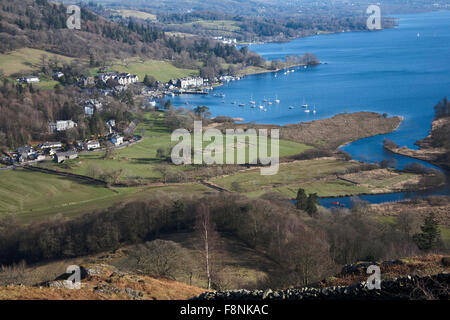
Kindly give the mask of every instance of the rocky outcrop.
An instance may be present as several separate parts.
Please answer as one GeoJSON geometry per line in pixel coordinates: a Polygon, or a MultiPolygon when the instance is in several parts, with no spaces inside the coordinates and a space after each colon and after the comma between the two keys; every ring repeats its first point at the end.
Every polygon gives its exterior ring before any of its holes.
{"type": "Polygon", "coordinates": [[[351,286],[320,288],[305,287],[297,289],[289,289],[273,291],[269,289],[265,290],[242,290],[232,291],[206,292],[192,300],[400,300],[423,299],[439,299],[446,300],[450,299],[450,293],[449,289],[450,281],[450,274],[446,273],[436,275],[423,277],[415,276],[410,276],[392,279],[381,282],[381,289],[368,289],[365,282],[362,282],[351,286]]]}

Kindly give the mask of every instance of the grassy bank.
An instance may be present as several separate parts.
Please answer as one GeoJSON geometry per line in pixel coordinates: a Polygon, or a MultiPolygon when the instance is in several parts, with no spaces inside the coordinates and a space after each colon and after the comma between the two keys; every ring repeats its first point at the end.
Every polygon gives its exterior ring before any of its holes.
{"type": "Polygon", "coordinates": [[[132,58],[124,61],[116,61],[114,65],[111,68],[111,70],[122,72],[127,72],[138,76],[140,81],[143,81],[145,75],[149,75],[154,77],[157,80],[161,82],[167,82],[172,79],[176,79],[181,78],[192,76],[199,76],[199,70],[189,69],[184,69],[176,67],[170,63],[165,61],[149,60],[142,60],[138,58],[132,58]]]}
{"type": "Polygon", "coordinates": [[[21,49],[5,54],[0,54],[0,68],[4,73],[7,77],[12,74],[21,72],[26,73],[38,72],[40,70],[41,60],[42,56],[46,54],[47,58],[56,57],[61,61],[65,62],[69,62],[73,60],[73,58],[68,57],[56,54],[41,50],[29,48],[21,48],[21,49]]]}
{"type": "Polygon", "coordinates": [[[237,191],[246,195],[251,198],[257,198],[268,192],[276,192],[287,198],[295,198],[299,188],[305,189],[307,193],[316,193],[321,197],[328,197],[390,192],[399,187],[407,183],[412,183],[418,179],[417,175],[395,173],[387,170],[379,170],[363,171],[350,175],[354,181],[350,180],[349,176],[340,174],[345,171],[358,168],[360,164],[356,162],[343,161],[330,158],[324,159],[300,161],[281,164],[278,174],[271,176],[261,176],[258,169],[241,172],[228,176],[216,178],[210,181],[229,190],[237,191]],[[372,176],[372,180],[368,180],[368,176],[372,176]]]}

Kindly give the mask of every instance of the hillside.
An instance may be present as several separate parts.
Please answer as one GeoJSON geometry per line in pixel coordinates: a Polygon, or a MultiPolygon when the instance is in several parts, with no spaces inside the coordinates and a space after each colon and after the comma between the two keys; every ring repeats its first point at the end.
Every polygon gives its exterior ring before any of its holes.
{"type": "MultiPolygon", "coordinates": [[[[82,273],[81,286],[80,290],[64,288],[65,284],[63,280],[59,280],[51,281],[45,284],[33,286],[24,286],[12,285],[0,287],[0,300],[100,300],[185,300],[193,297],[204,291],[203,289],[187,285],[182,283],[167,279],[157,279],[142,275],[138,275],[119,271],[115,267],[103,264],[99,264],[81,266],[82,273]]],[[[62,278],[66,279],[69,275],[62,274],[62,278]]]]}
{"type": "Polygon", "coordinates": [[[282,290],[244,290],[205,292],[193,300],[439,300],[450,300],[450,263],[449,258],[438,255],[429,255],[390,261],[384,261],[379,263],[371,262],[358,263],[344,266],[340,273],[317,284],[298,288],[290,288],[282,290]],[[381,290],[371,290],[366,287],[368,276],[366,272],[369,265],[378,265],[381,270],[381,290]]]}
{"type": "Polygon", "coordinates": [[[164,278],[157,278],[113,266],[106,261],[114,261],[116,255],[121,256],[129,249],[125,249],[101,256],[53,262],[26,269],[28,276],[22,280],[22,284],[18,285],[21,270],[0,271],[0,300],[149,300],[216,300],[242,299],[247,300],[268,299],[272,300],[287,299],[291,300],[306,299],[360,299],[364,298],[375,299],[448,299],[450,280],[449,273],[450,269],[449,258],[442,255],[434,255],[415,256],[397,260],[378,262],[360,262],[344,266],[340,272],[319,282],[299,288],[295,287],[283,290],[273,290],[266,288],[262,290],[249,290],[213,291],[164,278]],[[366,268],[373,263],[380,266],[382,278],[381,291],[364,289],[364,283],[367,279],[366,268]],[[81,289],[69,289],[66,280],[70,275],[63,272],[69,264],[79,264],[81,272],[81,289]],[[36,280],[45,278],[50,279],[34,284],[29,283],[30,278],[36,280]],[[14,284],[4,285],[9,282],[14,284]]]}
{"type": "Polygon", "coordinates": [[[66,22],[70,15],[66,13],[67,9],[64,5],[51,3],[46,0],[27,1],[11,0],[3,1],[0,10],[0,53],[7,53],[23,48],[31,48],[50,52],[69,57],[88,60],[90,67],[111,67],[118,59],[141,58],[146,60],[169,61],[177,67],[183,69],[193,69],[201,72],[204,67],[203,73],[215,76],[221,71],[221,63],[250,65],[261,62],[261,58],[255,60],[256,53],[242,53],[233,46],[199,38],[187,39],[167,34],[153,24],[147,21],[137,21],[131,20],[115,22],[94,13],[86,7],[81,8],[80,30],[66,28],[66,22]],[[218,57],[222,62],[216,61],[218,57]]]}

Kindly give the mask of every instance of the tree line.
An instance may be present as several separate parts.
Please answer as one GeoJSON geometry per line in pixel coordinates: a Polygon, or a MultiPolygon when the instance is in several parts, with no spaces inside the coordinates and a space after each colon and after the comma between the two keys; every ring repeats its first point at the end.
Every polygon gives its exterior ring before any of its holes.
{"type": "Polygon", "coordinates": [[[435,217],[429,216],[419,232],[416,221],[405,211],[393,225],[380,224],[372,215],[366,203],[356,199],[351,209],[337,209],[332,212],[321,209],[312,214],[312,218],[305,219],[307,213],[291,204],[268,193],[261,199],[253,200],[234,194],[217,194],[198,199],[184,199],[172,200],[160,196],[144,201],[136,201],[112,207],[107,210],[90,213],[71,220],[60,219],[26,226],[19,224],[12,215],[0,220],[0,265],[9,265],[24,260],[27,264],[50,260],[77,257],[116,249],[125,245],[143,243],[157,239],[164,235],[179,232],[195,232],[203,261],[203,272],[208,280],[209,286],[213,287],[217,274],[216,249],[222,234],[230,235],[252,249],[262,253],[272,260],[276,267],[268,272],[268,276],[259,286],[280,287],[307,285],[335,272],[339,266],[361,260],[373,261],[417,254],[419,250],[430,251],[440,250],[441,242],[435,217]]]}

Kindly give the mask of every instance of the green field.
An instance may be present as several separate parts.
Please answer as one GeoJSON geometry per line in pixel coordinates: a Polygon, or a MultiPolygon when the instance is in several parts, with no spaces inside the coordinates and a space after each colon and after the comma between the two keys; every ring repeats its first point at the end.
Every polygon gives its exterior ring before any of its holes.
{"type": "Polygon", "coordinates": [[[111,69],[112,71],[127,72],[138,76],[140,81],[144,81],[143,80],[146,74],[153,76],[157,80],[161,82],[167,82],[172,79],[176,79],[181,78],[192,76],[196,76],[199,74],[198,70],[177,68],[170,63],[165,61],[149,60],[141,60],[136,58],[132,58],[125,61],[118,61],[113,65],[111,69]]]}
{"type": "Polygon", "coordinates": [[[299,188],[305,189],[307,193],[317,193],[320,197],[331,196],[336,196],[365,193],[370,191],[368,188],[337,179],[334,174],[344,169],[359,165],[355,163],[329,159],[323,159],[319,160],[311,160],[282,164],[279,169],[278,174],[269,176],[261,176],[259,169],[239,173],[223,178],[222,177],[213,179],[211,181],[227,189],[232,190],[234,185],[238,184],[244,194],[252,198],[258,197],[269,191],[279,192],[284,196],[291,198],[295,197],[299,188]]]}
{"type": "Polygon", "coordinates": [[[46,55],[48,59],[53,56],[57,57],[62,61],[67,62],[73,60],[73,58],[68,57],[47,52],[46,51],[29,48],[24,48],[5,54],[0,54],[0,68],[6,76],[16,73],[23,72],[29,72],[38,71],[41,60],[42,55],[46,55]]]}
{"type": "Polygon", "coordinates": [[[154,21],[156,20],[156,15],[145,12],[135,10],[119,9],[114,9],[110,11],[112,11],[114,15],[116,15],[120,16],[124,18],[133,17],[140,19],[146,19],[154,21]]]}
{"type": "Polygon", "coordinates": [[[442,226],[440,227],[442,242],[443,240],[446,250],[450,250],[450,228],[442,226]]]}
{"type": "Polygon", "coordinates": [[[0,186],[0,214],[13,213],[17,213],[20,220],[26,220],[30,218],[50,215],[60,213],[76,211],[84,207],[93,205],[95,207],[104,205],[120,199],[134,191],[133,188],[121,189],[110,189],[100,186],[95,186],[82,183],[63,177],[41,173],[22,170],[15,170],[13,171],[4,171],[0,173],[2,182],[0,186]]]}
{"type": "MultiPolygon", "coordinates": [[[[144,138],[139,142],[125,148],[117,150],[113,158],[109,159],[104,159],[105,152],[94,152],[80,155],[78,159],[70,162],[70,169],[64,169],[54,164],[42,164],[45,166],[49,166],[54,169],[67,170],[74,173],[84,175],[88,175],[89,170],[94,166],[103,170],[116,170],[123,169],[123,174],[121,179],[157,179],[161,178],[161,174],[155,170],[155,166],[161,164],[162,160],[157,157],[157,151],[160,147],[168,150],[178,142],[171,142],[171,131],[164,125],[164,113],[146,112],[144,121],[142,121],[136,130],[136,134],[141,134],[144,138]]],[[[279,146],[280,152],[280,156],[287,156],[301,153],[310,147],[302,144],[285,140],[280,140],[279,146]]],[[[178,166],[172,165],[171,167],[174,172],[182,170],[190,170],[194,166],[178,166]]],[[[204,142],[203,145],[206,146],[211,142],[204,142]]],[[[248,162],[248,151],[246,151],[246,158],[248,162]]],[[[245,149],[248,150],[248,144],[245,149]]]]}
{"type": "Polygon", "coordinates": [[[18,220],[25,223],[49,219],[57,215],[72,217],[99,209],[104,209],[120,202],[141,199],[148,199],[159,194],[176,198],[181,195],[200,194],[213,191],[200,184],[172,185],[156,187],[141,187],[109,188],[93,185],[59,176],[20,169],[0,172],[0,178],[2,182],[0,186],[0,217],[9,214],[15,214],[18,220]]]}
{"type": "Polygon", "coordinates": [[[200,29],[205,32],[215,32],[220,31],[220,35],[231,36],[235,32],[239,31],[240,27],[236,25],[236,22],[231,20],[198,20],[196,21],[190,22],[182,24],[171,24],[171,26],[180,26],[193,28],[200,29]]]}

